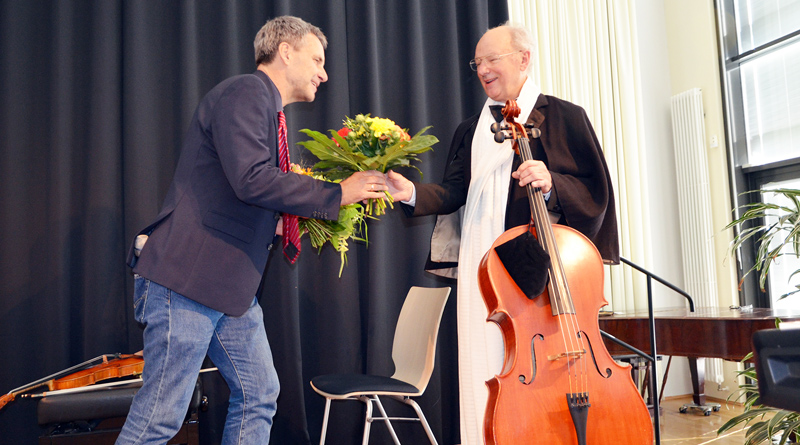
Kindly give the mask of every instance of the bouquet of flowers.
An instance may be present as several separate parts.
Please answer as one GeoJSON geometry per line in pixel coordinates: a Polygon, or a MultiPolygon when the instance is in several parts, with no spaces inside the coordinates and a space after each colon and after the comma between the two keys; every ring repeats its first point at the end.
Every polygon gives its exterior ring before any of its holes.
{"type": "MultiPolygon", "coordinates": [[[[376,170],[383,173],[397,167],[410,167],[419,170],[411,161],[419,161],[416,155],[430,150],[438,140],[435,136],[423,134],[431,127],[425,127],[412,137],[392,120],[360,114],[353,118],[346,117],[340,130],[329,130],[330,137],[320,132],[305,129],[301,131],[313,140],[298,142],[320,160],[310,168],[304,169],[297,167],[296,172],[324,180],[338,182],[359,171],[376,170]]],[[[365,206],[359,203],[342,206],[337,221],[316,220],[300,218],[301,233],[308,231],[313,246],[321,249],[325,242],[330,242],[341,255],[342,261],[341,273],[346,260],[347,240],[352,239],[367,242],[366,218],[375,218],[385,213],[387,203],[391,208],[393,199],[390,193],[386,192],[386,199],[371,200],[365,206]]]]}

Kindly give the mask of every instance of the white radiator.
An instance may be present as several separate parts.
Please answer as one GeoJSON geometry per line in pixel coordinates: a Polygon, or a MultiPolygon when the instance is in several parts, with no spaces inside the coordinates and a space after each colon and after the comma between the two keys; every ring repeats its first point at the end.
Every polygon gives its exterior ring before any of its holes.
{"type": "MultiPolygon", "coordinates": [[[[671,108],[678,195],[679,215],[685,289],[694,299],[697,307],[719,307],[718,301],[713,240],[714,230],[711,212],[711,198],[707,160],[702,93],[698,87],[676,95],[671,98],[671,108]]],[[[706,361],[706,378],[719,384],[723,382],[722,362],[719,358],[706,361]]],[[[704,339],[701,341],[717,341],[720,339],[704,339]]]]}

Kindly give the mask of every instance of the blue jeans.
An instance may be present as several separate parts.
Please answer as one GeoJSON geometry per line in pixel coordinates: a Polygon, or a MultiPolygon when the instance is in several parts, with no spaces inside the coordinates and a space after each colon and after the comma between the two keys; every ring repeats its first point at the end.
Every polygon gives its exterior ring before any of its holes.
{"type": "Polygon", "coordinates": [[[231,393],[222,444],[267,444],[279,390],[279,384],[264,326],[262,310],[256,299],[246,313],[240,317],[229,316],[200,304],[143,277],[135,276],[134,313],[136,320],[144,325],[144,356],[143,385],[135,397],[117,444],[164,444],[175,435],[180,428],[187,412],[199,371],[206,355],[210,357],[229,386],[231,393]]]}

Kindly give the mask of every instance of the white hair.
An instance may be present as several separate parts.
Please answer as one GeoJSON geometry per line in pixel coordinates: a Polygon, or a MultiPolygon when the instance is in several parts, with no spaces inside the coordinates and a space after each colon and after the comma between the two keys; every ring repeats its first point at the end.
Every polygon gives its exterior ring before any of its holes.
{"type": "Polygon", "coordinates": [[[527,50],[531,51],[533,53],[535,50],[535,43],[528,29],[524,26],[507,21],[492,29],[502,28],[508,30],[511,38],[511,44],[514,49],[522,51],[527,50]]]}
{"type": "Polygon", "coordinates": [[[536,44],[529,30],[524,26],[507,21],[489,30],[500,29],[506,29],[510,35],[512,48],[519,51],[530,51],[530,58],[527,69],[529,76],[533,70],[533,60],[536,49],[536,44]]]}

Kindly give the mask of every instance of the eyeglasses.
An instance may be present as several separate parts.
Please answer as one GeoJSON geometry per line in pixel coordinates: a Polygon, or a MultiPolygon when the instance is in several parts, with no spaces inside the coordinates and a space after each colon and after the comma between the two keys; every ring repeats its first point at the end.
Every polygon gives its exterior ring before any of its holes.
{"type": "Polygon", "coordinates": [[[504,54],[488,56],[480,58],[473,59],[468,63],[473,71],[477,71],[478,68],[481,64],[486,63],[486,66],[492,66],[498,62],[502,58],[506,56],[522,52],[524,52],[520,50],[504,54]]]}

